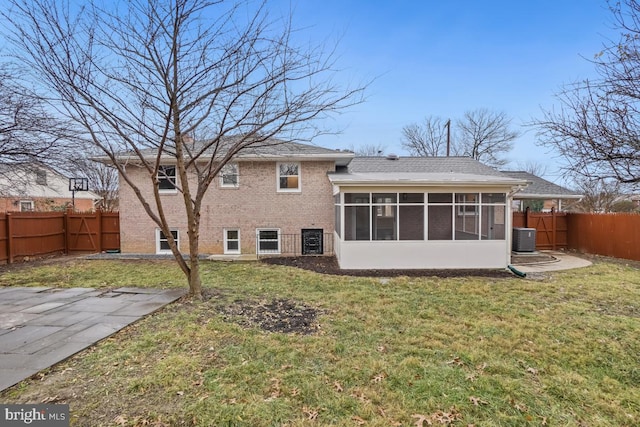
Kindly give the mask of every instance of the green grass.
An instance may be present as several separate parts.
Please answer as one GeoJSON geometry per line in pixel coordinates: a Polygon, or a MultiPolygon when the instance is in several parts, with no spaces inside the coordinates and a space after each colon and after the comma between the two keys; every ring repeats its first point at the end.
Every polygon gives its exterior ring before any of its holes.
{"type": "MultiPolygon", "coordinates": [[[[640,270],[604,262],[588,268],[555,273],[542,280],[470,278],[393,278],[384,284],[378,279],[321,275],[297,269],[252,263],[204,263],[203,282],[213,297],[205,301],[181,301],[141,321],[71,359],[45,372],[42,379],[30,380],[0,394],[1,403],[52,401],[70,403],[73,426],[119,425],[274,426],[336,425],[409,426],[452,420],[452,425],[503,426],[634,426],[640,424],[640,270]],[[311,336],[273,333],[227,321],[220,310],[239,300],[249,301],[291,299],[320,310],[319,331],[311,336]]],[[[179,269],[170,262],[78,261],[67,265],[40,267],[1,275],[0,286],[185,286],[179,269]]]]}

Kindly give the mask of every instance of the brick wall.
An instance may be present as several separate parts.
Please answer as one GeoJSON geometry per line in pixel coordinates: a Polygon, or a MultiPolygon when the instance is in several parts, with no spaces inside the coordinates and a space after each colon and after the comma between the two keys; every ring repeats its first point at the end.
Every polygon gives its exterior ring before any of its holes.
{"type": "MultiPolygon", "coordinates": [[[[20,212],[20,201],[34,201],[34,211],[39,212],[60,211],[67,207],[72,205],[72,199],[68,198],[49,198],[26,197],[22,198],[0,198],[0,212],[20,212]]],[[[88,212],[94,210],[93,200],[89,199],[82,199],[76,198],[75,203],[76,211],[81,212],[88,212]]]]}
{"type": "MultiPolygon", "coordinates": [[[[334,162],[300,162],[301,193],[277,193],[276,162],[239,162],[239,188],[221,188],[217,178],[212,184],[204,199],[201,212],[200,253],[223,254],[224,228],[239,228],[242,253],[255,253],[255,234],[257,228],[279,228],[283,234],[300,233],[301,228],[321,228],[326,232],[333,232],[333,202],[331,185],[326,174],[334,169],[334,162]]],[[[121,178],[120,195],[121,247],[124,253],[152,253],[156,251],[155,235],[157,227],[148,217],[131,188],[121,178]]],[[[163,195],[163,208],[171,226],[179,230],[181,251],[188,252],[186,217],[182,195],[178,193],[163,195]]],[[[139,183],[141,191],[156,212],[151,183],[146,170],[128,165],[127,172],[132,179],[139,183]]]]}

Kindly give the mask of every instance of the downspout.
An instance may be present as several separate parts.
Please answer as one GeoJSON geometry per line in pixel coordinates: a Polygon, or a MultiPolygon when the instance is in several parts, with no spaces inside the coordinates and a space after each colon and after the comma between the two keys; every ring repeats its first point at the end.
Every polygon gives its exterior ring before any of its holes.
{"type": "MultiPolygon", "coordinates": [[[[512,191],[507,194],[507,199],[508,213],[507,218],[508,222],[508,226],[506,231],[508,235],[508,242],[512,242],[512,224],[513,216],[512,207],[513,195],[520,191],[524,189],[528,185],[517,185],[519,186],[513,187],[512,191]]],[[[508,263],[507,268],[516,275],[523,278],[526,277],[526,273],[522,272],[518,270],[512,265],[508,263]]],[[[511,248],[512,244],[507,247],[507,256],[510,261],[511,252],[512,252],[511,248]]]]}
{"type": "Polygon", "coordinates": [[[513,266],[513,265],[510,264],[506,267],[516,275],[519,277],[525,278],[526,277],[526,273],[520,271],[513,266]]]}

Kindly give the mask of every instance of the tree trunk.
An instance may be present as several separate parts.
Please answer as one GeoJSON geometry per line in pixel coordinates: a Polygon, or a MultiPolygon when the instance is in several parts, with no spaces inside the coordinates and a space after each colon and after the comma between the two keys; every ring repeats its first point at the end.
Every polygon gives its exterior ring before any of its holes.
{"type": "Polygon", "coordinates": [[[190,271],[188,276],[189,288],[189,295],[194,298],[201,300],[202,298],[202,286],[200,274],[199,253],[199,234],[200,222],[199,205],[197,202],[195,208],[187,209],[187,215],[189,246],[189,257],[190,271]]]}
{"type": "Polygon", "coordinates": [[[202,293],[202,285],[201,281],[198,256],[196,255],[195,257],[191,256],[191,262],[190,273],[188,278],[189,282],[189,296],[200,300],[203,298],[202,293]]]}

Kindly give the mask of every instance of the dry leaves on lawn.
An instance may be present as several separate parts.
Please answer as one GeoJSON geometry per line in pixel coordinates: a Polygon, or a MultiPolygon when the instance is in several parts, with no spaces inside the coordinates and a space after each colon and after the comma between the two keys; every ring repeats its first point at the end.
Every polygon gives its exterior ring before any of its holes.
{"type": "Polygon", "coordinates": [[[439,411],[427,416],[420,414],[413,414],[411,418],[416,418],[415,427],[421,427],[434,425],[434,422],[440,425],[449,425],[457,421],[462,419],[462,416],[455,407],[449,408],[449,412],[439,411]]]}

